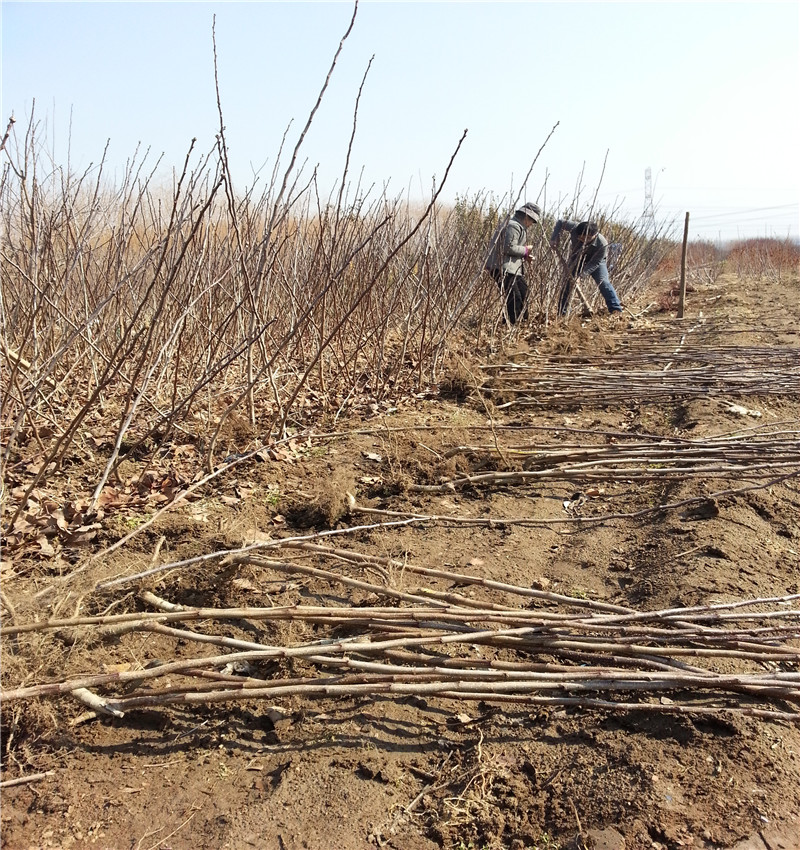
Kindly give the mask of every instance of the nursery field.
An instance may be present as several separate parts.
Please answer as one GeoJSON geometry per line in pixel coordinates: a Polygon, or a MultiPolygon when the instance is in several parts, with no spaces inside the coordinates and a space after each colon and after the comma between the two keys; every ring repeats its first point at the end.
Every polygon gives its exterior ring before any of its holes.
{"type": "Polygon", "coordinates": [[[92,512],[80,512],[103,467],[100,432],[82,425],[99,450],[70,455],[58,475],[38,477],[42,454],[33,438],[6,469],[2,574],[2,846],[9,850],[94,847],[110,850],[367,850],[508,850],[588,847],[620,850],[800,847],[800,288],[797,273],[746,280],[731,270],[692,284],[684,320],[665,310],[663,295],[644,288],[631,297],[623,321],[600,315],[516,329],[450,360],[437,385],[363,403],[320,427],[309,421],[263,447],[240,419],[226,420],[241,447],[227,457],[219,450],[211,475],[197,476],[204,448],[175,431],[157,453],[125,455],[92,512]]]}

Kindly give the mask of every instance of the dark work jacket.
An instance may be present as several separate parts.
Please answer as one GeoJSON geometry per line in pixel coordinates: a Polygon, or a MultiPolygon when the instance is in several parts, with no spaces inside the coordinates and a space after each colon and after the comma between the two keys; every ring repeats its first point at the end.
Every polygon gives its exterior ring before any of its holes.
{"type": "Polygon", "coordinates": [[[556,224],[550,241],[557,241],[562,231],[570,232],[570,252],[568,262],[569,269],[573,276],[590,275],[603,263],[607,263],[608,255],[608,241],[603,235],[598,233],[594,240],[585,244],[580,241],[578,237],[574,235],[574,231],[580,222],[559,219],[556,224]]]}

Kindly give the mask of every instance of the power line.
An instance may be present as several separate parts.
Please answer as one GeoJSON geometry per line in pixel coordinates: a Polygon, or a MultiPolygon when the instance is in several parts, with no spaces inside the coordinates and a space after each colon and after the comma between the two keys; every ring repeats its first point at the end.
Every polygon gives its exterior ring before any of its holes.
{"type": "Polygon", "coordinates": [[[692,216],[695,220],[715,219],[732,216],[736,216],[749,215],[753,213],[786,210],[800,210],[800,205],[796,204],[788,204],[779,206],[752,208],[743,208],[732,210],[728,212],[723,212],[696,216],[692,216]]]}

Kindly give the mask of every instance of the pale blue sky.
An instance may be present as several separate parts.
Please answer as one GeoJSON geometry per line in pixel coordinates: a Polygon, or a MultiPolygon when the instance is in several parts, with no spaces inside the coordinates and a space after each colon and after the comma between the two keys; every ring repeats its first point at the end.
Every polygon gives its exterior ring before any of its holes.
{"type": "MultiPolygon", "coordinates": [[[[582,168],[587,206],[597,187],[607,150],[608,160],[598,200],[604,206],[621,202],[632,218],[644,209],[644,169],[651,167],[657,215],[682,221],[685,209],[691,211],[691,236],[711,239],[765,235],[798,237],[800,105],[800,5],[796,2],[591,2],[363,2],[302,155],[310,168],[318,164],[322,186],[331,186],[342,173],[357,90],[371,56],[375,57],[361,98],[350,176],[354,183],[363,167],[363,186],[389,184],[388,195],[426,196],[435,177],[439,180],[464,128],[470,131],[449,178],[447,198],[488,189],[501,196],[518,189],[535,154],[556,122],[560,123],[534,170],[524,198],[535,200],[547,175],[547,206],[555,211],[569,203],[582,168]]],[[[212,19],[216,15],[220,87],[234,178],[243,190],[264,165],[267,179],[288,123],[291,148],[314,102],[354,6],[351,2],[2,2],[2,123],[13,113],[21,135],[34,101],[58,164],[65,164],[71,119],[71,162],[76,171],[98,161],[109,138],[109,164],[118,171],[140,142],[171,167],[180,167],[193,136],[200,152],[211,151],[218,124],[213,78],[212,19]]]]}

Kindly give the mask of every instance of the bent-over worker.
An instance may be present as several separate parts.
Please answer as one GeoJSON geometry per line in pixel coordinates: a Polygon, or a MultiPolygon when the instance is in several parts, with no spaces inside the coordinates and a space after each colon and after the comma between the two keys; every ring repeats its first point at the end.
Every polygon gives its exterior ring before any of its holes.
{"type": "Polygon", "coordinates": [[[557,250],[560,236],[563,231],[570,233],[570,252],[567,264],[570,276],[565,279],[559,299],[559,315],[566,315],[573,286],[573,280],[582,275],[587,275],[592,277],[605,301],[609,314],[621,314],[623,309],[616,291],[610,281],[607,264],[608,258],[608,241],[599,231],[598,225],[591,221],[577,222],[560,218],[556,223],[550,241],[551,247],[557,250]]]}

